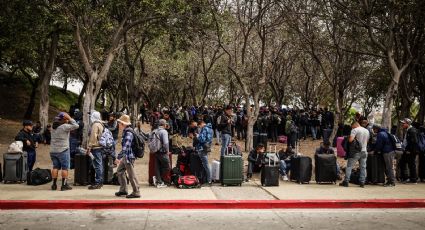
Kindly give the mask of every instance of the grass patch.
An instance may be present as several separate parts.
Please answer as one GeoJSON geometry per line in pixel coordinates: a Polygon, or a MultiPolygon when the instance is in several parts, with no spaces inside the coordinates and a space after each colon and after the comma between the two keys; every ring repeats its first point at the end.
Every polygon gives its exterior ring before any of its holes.
{"type": "Polygon", "coordinates": [[[77,103],[78,99],[78,95],[72,92],[68,91],[65,94],[62,90],[62,89],[55,86],[50,86],[49,89],[50,106],[57,108],[59,110],[64,111],[68,111],[71,105],[77,103]]]}

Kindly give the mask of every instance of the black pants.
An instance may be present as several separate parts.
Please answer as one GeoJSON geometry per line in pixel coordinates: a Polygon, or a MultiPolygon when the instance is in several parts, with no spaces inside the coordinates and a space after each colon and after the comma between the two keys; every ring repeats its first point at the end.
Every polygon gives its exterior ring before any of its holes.
{"type": "Polygon", "coordinates": [[[166,174],[167,171],[170,171],[170,164],[169,157],[167,153],[156,153],[155,156],[155,173],[157,181],[157,183],[162,183],[163,181],[163,180],[162,176],[166,174]]]}
{"type": "Polygon", "coordinates": [[[408,153],[405,152],[402,156],[400,164],[401,164],[401,169],[402,179],[405,180],[409,178],[412,181],[410,182],[416,182],[417,180],[416,161],[416,159],[417,153],[412,152],[408,153]],[[410,177],[409,177],[409,175],[406,175],[406,168],[408,165],[409,171],[410,177]]]}
{"type": "Polygon", "coordinates": [[[418,175],[421,180],[425,180],[425,153],[420,153],[419,156],[419,175],[418,175]]]}

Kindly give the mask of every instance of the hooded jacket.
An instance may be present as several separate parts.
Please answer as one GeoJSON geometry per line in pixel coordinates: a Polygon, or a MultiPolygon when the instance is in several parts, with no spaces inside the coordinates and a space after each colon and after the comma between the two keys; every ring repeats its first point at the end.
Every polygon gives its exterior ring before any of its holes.
{"type": "Polygon", "coordinates": [[[376,137],[376,141],[374,147],[374,151],[376,152],[385,153],[383,154],[392,152],[395,150],[392,143],[388,133],[388,130],[383,128],[381,128],[378,133],[376,137]]]}
{"type": "Polygon", "coordinates": [[[197,138],[197,142],[196,147],[197,150],[204,150],[205,147],[207,151],[211,151],[211,147],[213,136],[212,123],[208,123],[201,129],[199,134],[197,138]]]}
{"type": "Polygon", "coordinates": [[[95,111],[94,110],[91,114],[90,118],[91,126],[89,141],[89,142],[88,146],[92,149],[100,149],[101,147],[100,143],[99,145],[99,140],[102,135],[104,127],[102,123],[101,117],[99,112],[95,111]]]}

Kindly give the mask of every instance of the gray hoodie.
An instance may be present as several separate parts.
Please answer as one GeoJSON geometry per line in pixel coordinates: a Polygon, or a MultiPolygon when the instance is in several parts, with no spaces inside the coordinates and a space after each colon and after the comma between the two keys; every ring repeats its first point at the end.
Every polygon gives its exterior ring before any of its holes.
{"type": "Polygon", "coordinates": [[[72,119],[67,123],[63,124],[52,130],[51,137],[51,141],[50,152],[53,153],[59,153],[69,149],[69,139],[70,131],[80,128],[77,122],[73,119],[72,119]]]}

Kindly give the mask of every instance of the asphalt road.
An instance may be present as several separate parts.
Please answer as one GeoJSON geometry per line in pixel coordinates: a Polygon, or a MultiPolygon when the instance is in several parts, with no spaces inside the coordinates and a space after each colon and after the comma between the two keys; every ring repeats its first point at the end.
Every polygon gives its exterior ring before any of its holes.
{"type": "Polygon", "coordinates": [[[183,229],[196,229],[205,230],[210,229],[219,230],[230,229],[234,230],[263,229],[369,229],[375,230],[380,229],[404,229],[425,229],[425,209],[352,209],[336,210],[331,210],[75,210],[53,211],[27,210],[0,210],[0,229],[90,229],[100,229],[104,230],[115,229],[170,229],[174,230],[183,229]]]}

